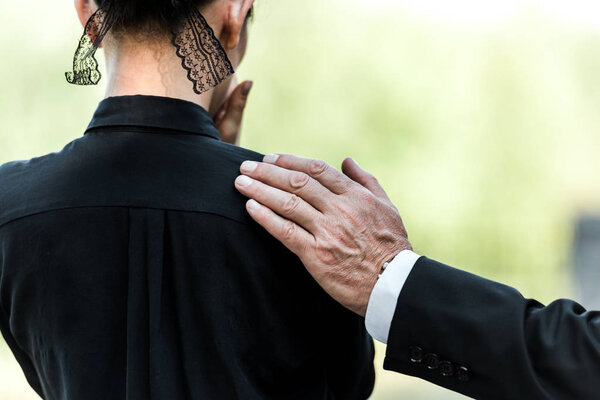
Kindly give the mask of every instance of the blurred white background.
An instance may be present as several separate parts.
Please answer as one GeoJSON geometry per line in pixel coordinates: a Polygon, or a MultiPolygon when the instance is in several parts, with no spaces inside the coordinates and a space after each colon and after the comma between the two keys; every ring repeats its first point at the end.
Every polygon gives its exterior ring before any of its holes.
{"type": "MultiPolygon", "coordinates": [[[[242,145],[263,152],[292,152],[321,158],[337,165],[348,154],[377,175],[402,213],[416,250],[423,254],[518,287],[527,296],[546,301],[560,297],[577,297],[571,278],[571,248],[574,218],[582,212],[598,213],[600,156],[600,2],[589,0],[453,0],[323,0],[303,2],[288,0],[259,0],[248,55],[239,75],[256,81],[247,111],[242,145]]],[[[81,32],[71,1],[1,2],[0,7],[0,73],[3,79],[0,101],[0,163],[15,159],[24,159],[54,151],[81,134],[103,93],[103,85],[93,88],[71,87],[63,80],[81,32]]],[[[450,399],[462,397],[418,380],[380,370],[386,346],[378,345],[378,379],[373,399],[450,399]]],[[[15,360],[0,340],[0,399],[34,399],[15,360]]]]}

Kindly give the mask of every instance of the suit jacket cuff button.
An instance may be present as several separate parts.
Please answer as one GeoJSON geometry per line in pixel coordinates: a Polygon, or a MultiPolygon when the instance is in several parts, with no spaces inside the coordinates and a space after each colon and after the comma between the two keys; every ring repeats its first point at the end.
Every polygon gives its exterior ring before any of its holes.
{"type": "Polygon", "coordinates": [[[463,366],[461,366],[456,370],[457,379],[462,382],[468,382],[470,379],[470,373],[469,369],[463,366]]]}
{"type": "Polygon", "coordinates": [[[424,358],[425,364],[429,370],[434,370],[438,368],[439,368],[440,363],[440,359],[439,358],[436,354],[432,353],[427,353],[424,358]]]}
{"type": "Polygon", "coordinates": [[[409,360],[413,363],[417,364],[422,362],[423,357],[423,351],[420,347],[416,346],[411,346],[409,349],[409,360]]]}
{"type": "Polygon", "coordinates": [[[442,361],[440,364],[440,369],[441,375],[445,377],[449,377],[453,375],[454,373],[454,368],[453,364],[449,361],[442,361]]]}

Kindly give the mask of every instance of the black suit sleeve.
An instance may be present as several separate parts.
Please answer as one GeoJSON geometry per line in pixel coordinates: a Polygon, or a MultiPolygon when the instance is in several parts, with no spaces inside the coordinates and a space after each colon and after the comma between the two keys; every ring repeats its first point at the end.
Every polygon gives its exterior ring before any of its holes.
{"type": "Polygon", "coordinates": [[[457,392],[480,399],[600,399],[600,312],[586,311],[581,305],[569,300],[559,300],[545,306],[534,300],[526,299],[515,289],[436,262],[423,257],[418,260],[400,294],[390,331],[384,368],[423,379],[457,392]]]}

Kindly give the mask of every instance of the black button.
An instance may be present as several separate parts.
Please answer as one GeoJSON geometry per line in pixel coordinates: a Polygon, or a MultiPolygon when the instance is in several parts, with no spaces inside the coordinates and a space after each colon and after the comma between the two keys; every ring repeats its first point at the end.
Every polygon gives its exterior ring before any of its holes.
{"type": "Polygon", "coordinates": [[[423,358],[423,350],[419,347],[415,346],[411,346],[409,349],[409,358],[412,363],[421,363],[421,362],[423,358]]]}
{"type": "Polygon", "coordinates": [[[440,364],[440,369],[441,375],[445,377],[449,377],[453,375],[454,373],[454,367],[452,363],[448,361],[442,361],[440,364]]]}
{"type": "Polygon", "coordinates": [[[470,372],[467,367],[461,366],[456,370],[457,379],[462,382],[468,382],[470,379],[470,372]]]}
{"type": "Polygon", "coordinates": [[[431,353],[429,353],[424,356],[425,365],[426,365],[428,369],[433,370],[437,369],[439,367],[440,361],[439,357],[435,354],[431,353]]]}

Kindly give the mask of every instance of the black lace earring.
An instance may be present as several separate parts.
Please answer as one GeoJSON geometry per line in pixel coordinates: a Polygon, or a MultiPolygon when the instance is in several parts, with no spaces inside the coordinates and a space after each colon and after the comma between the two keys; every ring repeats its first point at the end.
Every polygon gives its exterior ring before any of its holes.
{"type": "Polygon", "coordinates": [[[199,11],[196,6],[186,1],[179,3],[179,10],[182,17],[181,21],[172,25],[172,44],[177,48],[177,55],[182,59],[182,67],[187,70],[187,77],[193,84],[194,93],[200,94],[215,87],[234,73],[232,65],[225,51],[213,30],[199,11]]]}
{"type": "Polygon", "coordinates": [[[94,55],[114,21],[110,16],[107,19],[107,12],[101,7],[90,17],[85,26],[84,32],[80,40],[73,59],[73,71],[65,73],[66,78],[69,83],[77,85],[96,85],[101,78],[101,74],[98,68],[98,63],[94,55]]]}
{"type": "MultiPolygon", "coordinates": [[[[230,61],[223,47],[210,26],[194,4],[188,0],[181,1],[173,0],[174,12],[175,17],[171,23],[172,43],[176,49],[176,53],[181,59],[182,66],[187,72],[187,77],[193,84],[194,93],[200,94],[214,88],[233,74],[234,70],[230,61]]],[[[108,11],[102,5],[90,18],[87,22],[73,59],[73,71],[65,73],[67,81],[72,84],[81,85],[96,85],[99,81],[101,76],[95,54],[102,41],[114,23],[116,11],[111,12],[110,5],[108,11]]]]}

